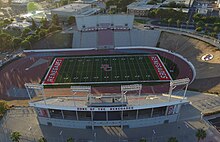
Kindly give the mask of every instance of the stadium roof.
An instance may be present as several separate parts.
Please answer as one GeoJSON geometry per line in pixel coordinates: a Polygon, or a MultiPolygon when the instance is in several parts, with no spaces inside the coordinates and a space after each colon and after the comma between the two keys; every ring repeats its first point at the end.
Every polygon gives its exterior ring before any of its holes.
{"type": "Polygon", "coordinates": [[[68,4],[70,5],[65,5],[61,7],[54,9],[52,10],[55,11],[70,12],[76,12],[82,9],[90,6],[90,4],[68,4]]]}
{"type": "MultiPolygon", "coordinates": [[[[128,104],[124,107],[130,107],[133,109],[141,109],[145,108],[158,107],[168,105],[173,105],[179,103],[184,103],[188,102],[185,98],[178,96],[171,96],[171,100],[169,102],[169,95],[167,94],[163,94],[161,95],[148,95],[140,96],[140,98],[137,97],[139,96],[127,96],[127,100],[128,104]]],[[[54,109],[62,108],[66,110],[77,110],[77,108],[87,108],[88,106],[86,105],[88,101],[88,100],[87,96],[78,97],[74,97],[70,96],[72,97],[63,97],[49,98],[44,101],[44,100],[37,101],[33,102],[30,103],[30,106],[40,107],[42,108],[46,107],[45,108],[51,107],[49,108],[54,109]]],[[[107,108],[105,109],[111,109],[109,108],[111,107],[107,108]]]]}

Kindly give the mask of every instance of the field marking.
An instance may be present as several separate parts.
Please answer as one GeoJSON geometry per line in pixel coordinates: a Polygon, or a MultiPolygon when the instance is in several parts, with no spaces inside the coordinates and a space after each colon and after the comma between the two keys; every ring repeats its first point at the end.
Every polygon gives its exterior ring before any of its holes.
{"type": "Polygon", "coordinates": [[[45,82],[48,75],[49,74],[52,67],[54,63],[56,58],[55,57],[51,65],[50,66],[50,67],[45,77],[44,76],[44,80],[42,84],[44,84],[44,82],[45,82]]]}
{"type": "MultiPolygon", "coordinates": [[[[73,79],[74,74],[74,70],[76,67],[77,62],[75,62],[73,66],[73,69],[71,73],[71,79],[73,79]]],[[[72,59],[72,61],[73,61],[73,60],[72,59]]],[[[72,81],[71,80],[71,82],[72,82],[72,81]]]]}
{"type": "Polygon", "coordinates": [[[172,78],[170,78],[170,76],[167,70],[166,69],[166,68],[163,63],[160,59],[161,58],[157,55],[152,55],[147,58],[149,58],[152,65],[153,65],[155,72],[156,70],[157,75],[160,80],[172,80],[172,78]]]}
{"type": "Polygon", "coordinates": [[[83,72],[82,71],[85,63],[84,62],[85,59],[83,59],[81,66],[80,64],[80,69],[81,73],[80,71],[80,76],[79,79],[81,83],[82,81],[82,76],[83,72]]]}
{"type": "Polygon", "coordinates": [[[119,67],[120,71],[118,72],[120,72],[120,76],[123,77],[122,74],[121,63],[119,59],[119,67]]]}
{"type": "Polygon", "coordinates": [[[69,57],[64,57],[66,56],[63,57],[64,59],[73,58],[83,59],[88,58],[100,58],[107,57],[105,58],[114,57],[118,58],[125,57],[130,57],[135,56],[133,57],[140,56],[138,57],[143,56],[143,57],[146,56],[151,56],[151,54],[147,55],[143,54],[139,54],[129,55],[130,54],[126,55],[122,55],[118,54],[120,55],[115,55],[101,56],[103,55],[99,56],[85,56],[71,57],[73,56],[69,57]]]}
{"type": "MultiPolygon", "coordinates": [[[[170,74],[162,61],[158,55],[157,55],[159,59],[160,62],[164,68],[170,79],[171,80],[173,80],[170,74]]],[[[165,59],[167,59],[166,57],[165,59]]]]}
{"type": "Polygon", "coordinates": [[[141,81],[137,80],[138,81],[117,81],[103,82],[83,82],[69,83],[60,83],[46,84],[47,85],[52,85],[50,86],[57,85],[77,85],[81,84],[85,85],[90,84],[88,85],[93,84],[116,84],[131,83],[141,83],[139,82],[144,83],[162,83],[171,82],[168,80],[145,80],[141,81]]]}
{"type": "MultiPolygon", "coordinates": [[[[135,57],[135,61],[138,65],[138,69],[139,67],[140,73],[141,74],[143,81],[145,78],[143,77],[142,70],[140,67],[140,65],[137,61],[135,57]]],[[[135,70],[136,72],[136,67],[135,70]]],[[[133,60],[133,62],[134,62],[134,61],[133,60]]],[[[142,61],[141,60],[141,62],[142,62],[142,61]]]]}
{"type": "Polygon", "coordinates": [[[132,70],[130,64],[128,64],[130,71],[131,76],[132,75],[131,79],[132,77],[132,80],[134,80],[133,77],[134,76],[132,72],[132,70]]]}
{"type": "Polygon", "coordinates": [[[59,72],[59,71],[61,68],[62,64],[64,60],[63,58],[56,58],[53,63],[49,71],[48,72],[47,77],[46,75],[46,80],[42,83],[55,83],[56,80],[58,76],[59,72]]]}
{"type": "MultiPolygon", "coordinates": [[[[149,69],[150,73],[154,81],[155,79],[156,81],[155,77],[150,68],[149,69]]],[[[146,66],[149,67],[149,65],[147,61],[143,62],[148,65],[146,66]]],[[[153,67],[153,68],[155,67],[151,64],[153,67]]],[[[150,60],[150,59],[149,58],[149,60],[150,60]]],[[[151,63],[151,62],[150,61],[150,63],[151,63]]],[[[154,71],[155,71],[155,70],[154,69],[154,71]]],[[[159,78],[159,80],[160,80],[160,79],[159,78]]]]}

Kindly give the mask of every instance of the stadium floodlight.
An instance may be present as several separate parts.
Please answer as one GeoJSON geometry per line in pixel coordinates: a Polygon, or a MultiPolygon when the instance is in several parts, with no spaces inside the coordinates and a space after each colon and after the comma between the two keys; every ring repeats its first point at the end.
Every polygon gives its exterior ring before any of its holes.
{"type": "Polygon", "coordinates": [[[125,92],[126,91],[138,91],[142,89],[142,84],[134,84],[132,85],[122,85],[121,87],[121,91],[125,92]]]}
{"type": "Polygon", "coordinates": [[[74,92],[86,92],[91,93],[91,86],[71,86],[70,89],[74,92]]]}
{"type": "MultiPolygon", "coordinates": [[[[124,101],[123,95],[124,96],[128,91],[138,91],[139,98],[141,93],[142,88],[142,84],[134,84],[132,85],[121,85],[121,94],[122,96],[121,96],[124,101]]],[[[138,103],[140,104],[140,98],[138,103]]]]}
{"type": "Polygon", "coordinates": [[[30,89],[36,90],[40,90],[43,96],[45,104],[46,104],[44,92],[44,86],[41,84],[35,84],[29,83],[25,83],[25,87],[27,91],[28,95],[30,99],[31,100],[32,100],[29,90],[30,89]]]}
{"type": "Polygon", "coordinates": [[[170,93],[169,102],[171,99],[171,97],[173,89],[177,86],[181,85],[185,85],[184,96],[183,94],[184,97],[182,98],[185,98],[186,93],[190,80],[189,78],[183,78],[185,79],[171,80],[170,83],[169,95],[170,93]]]}
{"type": "MultiPolygon", "coordinates": [[[[88,96],[89,104],[91,104],[91,86],[71,86],[70,88],[72,91],[73,93],[74,91],[73,98],[77,91],[78,92],[84,92],[88,93],[88,96]]],[[[74,104],[75,106],[75,102],[74,100],[74,104]]]]}
{"type": "Polygon", "coordinates": [[[170,86],[173,86],[184,85],[188,84],[190,81],[190,79],[188,78],[184,78],[186,79],[182,79],[174,80],[170,81],[170,86]]]}
{"type": "Polygon", "coordinates": [[[25,87],[29,88],[27,89],[31,89],[42,90],[44,88],[43,85],[39,84],[37,84],[25,83],[25,87]]]}

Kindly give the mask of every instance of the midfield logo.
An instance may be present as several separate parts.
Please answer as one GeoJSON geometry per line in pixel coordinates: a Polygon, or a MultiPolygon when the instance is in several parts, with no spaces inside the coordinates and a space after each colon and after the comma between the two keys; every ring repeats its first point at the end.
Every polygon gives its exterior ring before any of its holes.
{"type": "Polygon", "coordinates": [[[102,69],[105,71],[112,71],[112,66],[111,68],[109,64],[102,64],[101,66],[101,70],[102,69]]]}

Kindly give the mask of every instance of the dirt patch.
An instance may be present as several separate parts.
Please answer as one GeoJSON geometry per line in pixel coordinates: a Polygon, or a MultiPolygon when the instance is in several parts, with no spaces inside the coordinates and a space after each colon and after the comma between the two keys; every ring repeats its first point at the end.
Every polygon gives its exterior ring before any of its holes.
{"type": "Polygon", "coordinates": [[[218,48],[211,45],[205,42],[201,41],[197,39],[191,38],[187,36],[165,32],[162,32],[161,36],[159,40],[160,44],[159,47],[162,48],[170,50],[177,53],[181,55],[187,59],[194,65],[196,72],[196,78],[194,82],[190,85],[190,88],[195,90],[207,92],[220,92],[220,72],[219,74],[220,68],[220,51],[218,48]],[[208,61],[204,61],[200,58],[206,54],[211,54],[215,57],[213,59],[208,61]]]}

